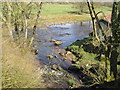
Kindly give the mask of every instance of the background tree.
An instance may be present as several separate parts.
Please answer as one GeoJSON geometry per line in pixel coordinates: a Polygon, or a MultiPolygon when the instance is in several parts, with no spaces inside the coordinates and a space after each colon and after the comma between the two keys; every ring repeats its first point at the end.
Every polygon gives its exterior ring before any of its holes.
{"type": "Polygon", "coordinates": [[[79,14],[81,14],[86,11],[87,8],[87,4],[84,2],[78,2],[80,3],[76,3],[74,7],[79,10],[79,14]]]}
{"type": "MultiPolygon", "coordinates": [[[[80,3],[75,3],[74,6],[74,8],[78,9],[79,13],[79,14],[88,13],[88,7],[86,2],[78,2],[80,3]]],[[[100,3],[94,2],[95,9],[96,7],[97,9],[100,5],[100,3]]]]}

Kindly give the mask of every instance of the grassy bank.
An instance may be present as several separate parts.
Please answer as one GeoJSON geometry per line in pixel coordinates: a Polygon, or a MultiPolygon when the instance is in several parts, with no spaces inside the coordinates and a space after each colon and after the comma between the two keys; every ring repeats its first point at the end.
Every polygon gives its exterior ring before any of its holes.
{"type": "Polygon", "coordinates": [[[30,88],[43,87],[43,85],[40,80],[42,78],[41,74],[42,76],[42,70],[37,70],[40,68],[39,61],[38,63],[35,59],[35,56],[30,52],[30,48],[19,48],[19,46],[17,44],[6,37],[4,37],[8,35],[4,32],[3,31],[3,36],[2,51],[3,55],[2,60],[2,87],[5,88],[30,88]]]}
{"type": "Polygon", "coordinates": [[[41,63],[40,62],[36,60],[36,57],[32,51],[31,53],[32,48],[26,47],[21,43],[21,44],[16,43],[18,42],[12,41],[14,40],[7,37],[9,37],[8,33],[10,33],[6,30],[4,30],[2,34],[3,38],[2,36],[2,88],[40,88],[53,87],[51,86],[52,84],[47,82],[47,80],[45,83],[43,76],[43,70],[45,69],[41,67],[43,67],[41,63]]]}
{"type": "MultiPolygon", "coordinates": [[[[75,69],[79,71],[75,74],[79,74],[78,75],[81,79],[85,85],[86,87],[90,87],[92,85],[93,87],[95,83],[96,86],[96,84],[101,85],[98,87],[102,88],[100,87],[107,88],[119,88],[119,86],[114,83],[116,83],[120,84],[119,80],[120,78],[120,66],[118,63],[117,68],[117,80],[113,80],[113,82],[110,82],[105,84],[106,81],[105,76],[106,78],[105,74],[106,70],[105,65],[105,56],[103,55],[99,55],[101,54],[100,50],[102,50],[96,46],[94,46],[90,40],[90,38],[86,38],[82,40],[77,40],[77,41],[73,43],[69,46],[65,48],[66,50],[71,52],[75,55],[76,59],[73,63],[71,67],[70,66],[70,70],[75,69]],[[114,84],[112,87],[111,84],[114,84]]],[[[118,54],[117,60],[119,63],[120,59],[120,45],[118,48],[117,46],[117,51],[119,55],[118,54]]]]}

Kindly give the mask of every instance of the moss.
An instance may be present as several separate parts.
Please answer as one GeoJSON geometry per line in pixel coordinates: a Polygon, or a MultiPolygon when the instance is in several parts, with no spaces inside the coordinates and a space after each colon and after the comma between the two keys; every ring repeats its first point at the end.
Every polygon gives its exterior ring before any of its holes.
{"type": "Polygon", "coordinates": [[[68,50],[70,50],[74,55],[75,53],[75,55],[77,59],[76,61],[80,61],[87,62],[95,61],[96,63],[96,59],[95,59],[97,56],[97,54],[90,53],[85,51],[84,50],[83,48],[75,45],[70,45],[72,46],[68,46],[67,49],[68,50]]]}
{"type": "Polygon", "coordinates": [[[72,86],[74,82],[71,78],[69,81],[68,79],[68,83],[71,87],[72,86]]]}

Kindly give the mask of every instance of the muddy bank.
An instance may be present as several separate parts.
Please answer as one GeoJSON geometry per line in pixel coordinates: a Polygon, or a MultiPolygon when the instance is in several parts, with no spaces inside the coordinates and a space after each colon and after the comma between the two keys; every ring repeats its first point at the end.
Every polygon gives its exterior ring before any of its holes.
{"type": "Polygon", "coordinates": [[[77,23],[81,23],[82,25],[82,22],[87,22],[91,23],[91,21],[63,21],[59,22],[54,22],[46,24],[47,26],[54,25],[60,25],[67,24],[70,23],[68,24],[77,23]]]}

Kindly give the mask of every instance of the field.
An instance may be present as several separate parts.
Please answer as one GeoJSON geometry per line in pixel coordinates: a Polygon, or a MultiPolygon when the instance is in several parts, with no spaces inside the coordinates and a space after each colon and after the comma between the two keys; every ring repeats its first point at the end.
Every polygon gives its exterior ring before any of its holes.
{"type": "MultiPolygon", "coordinates": [[[[77,14],[79,13],[79,9],[76,9],[74,4],[59,4],[45,3],[47,4],[43,4],[42,9],[43,7],[41,14],[41,18],[43,20],[39,23],[43,22],[41,23],[48,24],[53,24],[53,23],[57,24],[73,22],[87,21],[91,20],[91,17],[90,17],[88,9],[87,9],[81,14],[77,14]]],[[[109,7],[104,6],[100,6],[95,9],[97,11],[95,12],[103,11],[106,15],[110,15],[112,13],[109,13],[113,10],[109,7]]],[[[99,15],[102,16],[102,14],[99,15]]]]}

